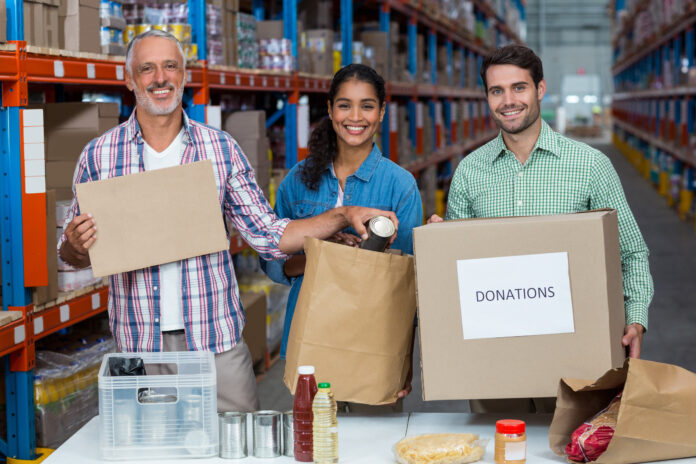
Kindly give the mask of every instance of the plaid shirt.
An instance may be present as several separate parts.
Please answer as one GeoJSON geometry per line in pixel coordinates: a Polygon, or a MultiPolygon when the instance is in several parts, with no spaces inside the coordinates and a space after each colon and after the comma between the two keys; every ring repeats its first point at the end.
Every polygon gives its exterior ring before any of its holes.
{"type": "MultiPolygon", "coordinates": [[[[287,257],[277,247],[289,220],[277,218],[256,183],[254,173],[247,159],[235,141],[226,133],[191,120],[183,113],[184,147],[181,165],[207,159],[212,160],[221,208],[247,242],[265,259],[277,259],[287,257]]],[[[226,251],[181,260],[182,307],[188,349],[221,352],[231,349],[241,338],[245,321],[230,253],[226,251]]],[[[110,276],[110,289],[108,303],[110,326],[119,350],[126,351],[161,351],[159,265],[148,268],[110,276]]],[[[100,180],[144,171],[143,154],[143,137],[134,112],[127,121],[93,140],[85,147],[78,160],[73,184],[100,180]]],[[[66,226],[79,212],[78,199],[74,196],[65,220],[66,226]]],[[[59,249],[65,238],[64,233],[58,244],[59,249]]]]}
{"type": "Polygon", "coordinates": [[[584,144],[567,138],[555,132],[543,121],[539,137],[529,159],[522,165],[506,146],[501,133],[494,139],[467,156],[457,167],[450,187],[446,219],[565,214],[595,209],[610,208],[617,210],[620,242],[626,323],[639,323],[647,329],[648,307],[653,297],[653,283],[649,268],[647,247],[627,202],[617,174],[608,158],[600,152],[584,144]]]}

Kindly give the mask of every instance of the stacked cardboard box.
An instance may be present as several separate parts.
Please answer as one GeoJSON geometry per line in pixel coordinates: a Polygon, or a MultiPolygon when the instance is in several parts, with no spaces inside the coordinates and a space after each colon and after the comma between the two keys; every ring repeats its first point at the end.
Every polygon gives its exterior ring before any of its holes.
{"type": "Polygon", "coordinates": [[[56,189],[56,200],[68,200],[72,198],[72,182],[77,160],[81,152],[87,143],[118,124],[118,105],[114,103],[57,103],[44,105],[44,117],[46,169],[46,185],[48,189],[56,189]]]}
{"type": "Polygon", "coordinates": [[[0,0],[0,43],[7,41],[6,32],[6,22],[7,24],[6,11],[5,0],[0,0]]]}
{"type": "Polygon", "coordinates": [[[388,38],[386,32],[376,31],[365,31],[361,33],[361,40],[365,46],[372,49],[372,56],[371,62],[366,63],[374,68],[376,72],[382,76],[387,81],[390,77],[388,71],[389,54],[388,53],[388,38]]]}
{"type": "Polygon", "coordinates": [[[56,249],[57,245],[56,228],[56,192],[52,190],[47,190],[46,195],[46,217],[47,239],[47,257],[48,285],[44,287],[36,287],[32,289],[32,301],[35,306],[49,302],[57,298],[58,292],[58,259],[56,249]]]}
{"type": "Polygon", "coordinates": [[[306,48],[309,54],[310,68],[311,73],[320,75],[329,76],[333,75],[334,71],[333,47],[334,31],[331,29],[312,29],[304,32],[306,48]]]}
{"type": "Polygon", "coordinates": [[[246,156],[255,172],[257,183],[261,188],[268,199],[269,191],[271,164],[269,158],[269,143],[266,133],[266,120],[264,111],[241,111],[227,115],[224,121],[223,128],[227,132],[236,140],[239,146],[246,156]]]}
{"type": "Polygon", "coordinates": [[[302,2],[298,2],[298,21],[302,23],[307,29],[332,29],[334,25],[333,18],[333,0],[303,0],[302,2]]]}
{"type": "Polygon", "coordinates": [[[60,48],[66,50],[97,53],[101,53],[100,38],[100,0],[61,0],[59,12],[59,36],[60,48]]]}
{"type": "Polygon", "coordinates": [[[28,44],[41,47],[59,48],[59,0],[39,0],[37,1],[24,1],[23,5],[24,11],[24,37],[28,44]]]}
{"type": "Polygon", "coordinates": [[[408,164],[414,160],[414,152],[410,137],[409,136],[409,130],[408,107],[404,105],[398,107],[397,115],[398,123],[398,159],[400,165],[408,164]]]}

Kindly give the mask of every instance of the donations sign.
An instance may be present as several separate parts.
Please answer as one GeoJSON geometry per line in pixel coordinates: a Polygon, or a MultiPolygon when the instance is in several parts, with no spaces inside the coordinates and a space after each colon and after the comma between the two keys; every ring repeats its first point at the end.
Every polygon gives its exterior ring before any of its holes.
{"type": "Polygon", "coordinates": [[[567,252],[459,260],[457,264],[463,335],[464,340],[553,334],[574,332],[574,325],[567,252]]]}

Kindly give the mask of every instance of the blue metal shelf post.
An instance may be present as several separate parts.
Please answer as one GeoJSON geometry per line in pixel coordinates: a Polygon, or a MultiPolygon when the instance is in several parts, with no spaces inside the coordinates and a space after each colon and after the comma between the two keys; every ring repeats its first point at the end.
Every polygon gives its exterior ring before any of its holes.
{"type": "MultiPolygon", "coordinates": [[[[432,28],[428,33],[428,54],[430,62],[430,81],[432,85],[438,85],[437,64],[437,34],[432,28]]],[[[433,151],[437,151],[438,136],[437,135],[437,101],[435,96],[429,102],[429,113],[431,118],[431,122],[433,138],[433,143],[432,147],[433,151]]]]}
{"type": "MultiPolygon", "coordinates": [[[[386,102],[386,108],[382,123],[382,132],[381,136],[382,152],[383,156],[390,158],[390,107],[391,97],[389,89],[387,87],[386,102]]],[[[380,30],[385,33],[387,57],[391,57],[390,22],[390,10],[388,4],[383,4],[380,10],[380,30]]],[[[383,76],[387,81],[391,80],[391,60],[387,58],[387,76],[383,76]]]]}
{"type": "MultiPolygon", "coordinates": [[[[286,125],[285,134],[286,158],[286,168],[290,169],[298,162],[298,127],[297,108],[299,100],[299,85],[296,71],[293,80],[294,89],[290,92],[285,108],[285,121],[286,125]]],[[[298,38],[297,35],[297,0],[283,0],[284,38],[289,39],[292,44],[292,53],[296,63],[298,54],[297,47],[298,38]]]]}
{"type": "Polygon", "coordinates": [[[341,35],[342,41],[342,66],[345,66],[353,62],[353,52],[352,48],[353,40],[353,0],[341,0],[340,7],[341,7],[340,14],[341,35]]]}
{"type": "MultiPolygon", "coordinates": [[[[407,29],[408,37],[407,49],[408,69],[415,82],[418,83],[417,68],[417,19],[413,16],[409,21],[407,29]]],[[[416,107],[417,101],[415,97],[409,100],[408,107],[409,131],[409,137],[413,147],[417,147],[417,138],[416,107]]]]}
{"type": "MultiPolygon", "coordinates": [[[[3,99],[0,114],[0,166],[2,173],[0,184],[0,209],[2,244],[2,266],[3,310],[13,307],[25,307],[31,303],[30,291],[24,287],[24,272],[22,218],[22,198],[20,120],[20,107],[26,105],[26,78],[20,77],[24,83],[2,83],[3,99]]],[[[9,457],[30,460],[35,458],[35,437],[33,387],[33,370],[15,371],[10,369],[9,358],[5,358],[2,368],[5,375],[7,432],[6,441],[0,440],[0,452],[9,457]]],[[[24,37],[23,4],[21,0],[6,0],[8,40],[22,41],[24,37]]]]}
{"type": "MultiPolygon", "coordinates": [[[[206,14],[206,4],[205,0],[188,0],[188,8],[189,22],[192,28],[192,41],[197,44],[198,56],[198,60],[207,60],[207,43],[206,14]]],[[[194,103],[188,109],[187,114],[194,120],[205,123],[206,119],[206,107],[209,102],[202,104],[194,98],[194,103]]],[[[203,85],[208,85],[206,80],[203,85]]],[[[203,92],[207,95],[207,89],[203,92]]]]}

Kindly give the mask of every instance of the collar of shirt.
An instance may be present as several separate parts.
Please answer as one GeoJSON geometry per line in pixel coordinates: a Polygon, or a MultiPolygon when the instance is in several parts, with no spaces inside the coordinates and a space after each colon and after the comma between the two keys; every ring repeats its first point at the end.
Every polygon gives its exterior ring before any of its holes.
{"type": "MultiPolygon", "coordinates": [[[[365,182],[369,182],[383,154],[374,142],[370,153],[360,166],[356,172],[351,175],[365,182]]],[[[332,162],[326,166],[333,177],[336,177],[332,162]]]]}
{"type": "MultiPolygon", "coordinates": [[[[541,128],[539,136],[532,151],[534,153],[539,150],[549,153],[560,158],[558,143],[556,135],[557,135],[543,119],[541,121],[541,128]]],[[[509,152],[506,146],[502,135],[502,131],[500,131],[497,137],[491,141],[491,164],[492,164],[503,155],[509,152]]]]}
{"type": "MultiPolygon", "coordinates": [[[[134,140],[139,144],[143,143],[142,132],[136,117],[136,113],[137,109],[134,109],[129,118],[126,125],[125,140],[129,141],[129,142],[134,140]]],[[[186,111],[181,110],[183,121],[184,130],[183,141],[187,145],[193,141],[192,131],[186,111]]]]}

